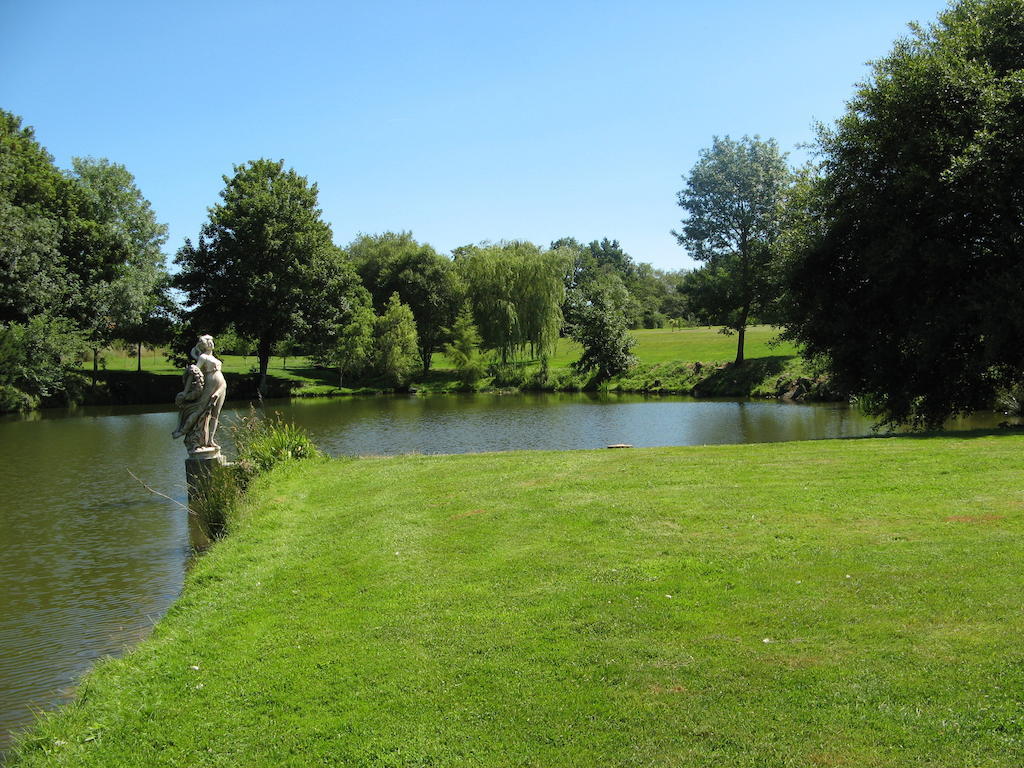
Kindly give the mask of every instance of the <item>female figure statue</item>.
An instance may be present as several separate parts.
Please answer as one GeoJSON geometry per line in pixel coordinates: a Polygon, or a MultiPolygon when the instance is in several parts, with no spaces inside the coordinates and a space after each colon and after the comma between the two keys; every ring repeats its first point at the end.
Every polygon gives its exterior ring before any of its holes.
{"type": "Polygon", "coordinates": [[[214,345],[212,335],[202,335],[189,354],[194,361],[187,366],[183,377],[184,389],[176,396],[175,401],[181,412],[178,427],[172,434],[172,438],[185,437],[185,444],[190,454],[218,451],[219,445],[213,441],[219,422],[219,416],[226,394],[226,381],[222,372],[222,362],[213,355],[214,345]]]}

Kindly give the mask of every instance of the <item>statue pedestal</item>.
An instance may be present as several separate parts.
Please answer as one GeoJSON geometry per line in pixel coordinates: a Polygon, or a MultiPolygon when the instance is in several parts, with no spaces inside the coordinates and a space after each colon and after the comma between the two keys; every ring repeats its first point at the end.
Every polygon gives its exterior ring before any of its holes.
{"type": "Polygon", "coordinates": [[[190,503],[195,493],[205,493],[214,472],[219,468],[225,466],[227,462],[218,448],[206,448],[189,454],[185,462],[186,470],[186,480],[188,488],[190,503]]]}
{"type": "Polygon", "coordinates": [[[211,540],[222,534],[225,523],[223,506],[225,502],[226,493],[222,483],[232,483],[234,479],[223,476],[229,471],[228,464],[218,448],[208,448],[190,454],[185,462],[186,478],[188,493],[190,543],[194,549],[202,550],[209,546],[211,540]]]}

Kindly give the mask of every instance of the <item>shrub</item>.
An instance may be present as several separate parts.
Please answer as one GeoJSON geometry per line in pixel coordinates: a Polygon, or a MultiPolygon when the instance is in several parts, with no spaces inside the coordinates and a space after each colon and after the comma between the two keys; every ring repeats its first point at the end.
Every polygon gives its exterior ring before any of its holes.
{"type": "Polygon", "coordinates": [[[525,385],[528,378],[521,364],[510,362],[501,362],[496,360],[488,366],[488,375],[493,377],[492,384],[496,387],[521,387],[525,385]]]}
{"type": "Polygon", "coordinates": [[[278,464],[290,460],[299,460],[319,456],[320,452],[304,429],[283,420],[279,412],[268,418],[252,408],[249,414],[232,425],[231,431],[238,458],[238,480],[243,490],[255,476],[269,471],[278,464]]]}
{"type": "Polygon", "coordinates": [[[0,386],[3,390],[0,400],[0,410],[29,410],[42,400],[66,395],[76,374],[78,360],[84,345],[82,333],[71,321],[64,318],[38,315],[23,323],[0,324],[0,386]]]}
{"type": "Polygon", "coordinates": [[[444,351],[452,362],[459,376],[460,384],[465,388],[472,388],[484,374],[484,366],[479,350],[481,342],[481,337],[473,321],[472,313],[467,303],[460,312],[455,323],[449,333],[452,339],[445,347],[444,351]]]}

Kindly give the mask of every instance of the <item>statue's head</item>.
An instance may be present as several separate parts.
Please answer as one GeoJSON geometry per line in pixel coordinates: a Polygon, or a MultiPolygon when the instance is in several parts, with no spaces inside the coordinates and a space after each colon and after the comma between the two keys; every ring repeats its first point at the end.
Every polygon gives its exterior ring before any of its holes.
{"type": "Polygon", "coordinates": [[[212,353],[214,346],[213,337],[209,334],[200,336],[197,343],[190,352],[190,356],[197,361],[200,355],[212,353]]]}

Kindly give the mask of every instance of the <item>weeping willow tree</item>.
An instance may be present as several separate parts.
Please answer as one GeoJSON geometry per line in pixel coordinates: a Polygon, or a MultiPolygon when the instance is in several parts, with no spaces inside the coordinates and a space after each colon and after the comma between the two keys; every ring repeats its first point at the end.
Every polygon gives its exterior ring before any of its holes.
{"type": "Polygon", "coordinates": [[[456,250],[456,266],[467,287],[468,297],[484,348],[496,351],[504,362],[519,357],[528,350],[531,357],[549,353],[557,340],[563,321],[561,309],[565,294],[565,277],[571,263],[568,255],[560,249],[546,251],[529,242],[512,241],[463,247],[456,250]]]}

